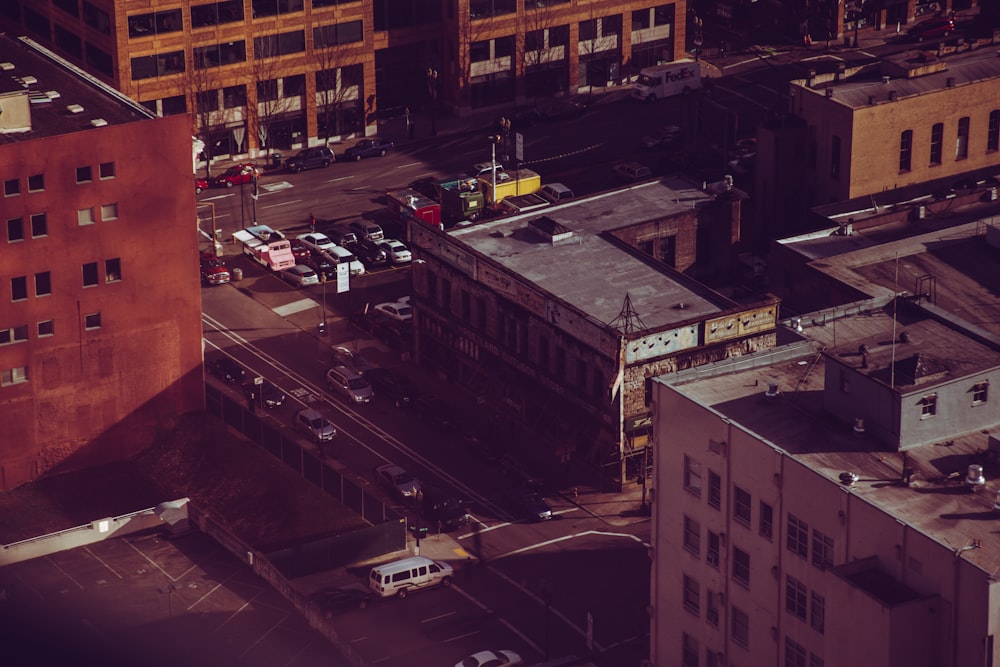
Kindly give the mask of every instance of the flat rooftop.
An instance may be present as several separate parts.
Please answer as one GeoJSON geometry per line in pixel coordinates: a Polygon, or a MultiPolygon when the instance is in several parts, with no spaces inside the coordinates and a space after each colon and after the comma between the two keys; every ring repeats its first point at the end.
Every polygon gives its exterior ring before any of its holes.
{"type": "MultiPolygon", "coordinates": [[[[905,466],[917,471],[910,487],[901,484],[904,465],[903,454],[887,450],[874,437],[855,434],[851,425],[835,418],[823,409],[823,387],[826,357],[821,355],[815,367],[805,374],[814,357],[806,355],[771,365],[714,376],[673,383],[678,391],[754,433],[839,486],[841,472],[858,473],[859,480],[847,490],[943,544],[958,549],[979,541],[982,548],[969,550],[962,556],[992,574],[1000,567],[1000,532],[994,528],[1000,517],[993,513],[993,504],[1000,486],[1000,464],[984,462],[982,451],[987,448],[989,435],[998,436],[1000,429],[958,435],[946,441],[907,450],[905,466]],[[986,487],[973,494],[966,491],[963,484],[969,463],[985,464],[986,487]],[[773,381],[782,393],[779,399],[764,399],[763,392],[773,381]]],[[[828,339],[835,337],[842,348],[857,349],[858,341],[892,337],[893,325],[891,312],[887,310],[846,317],[822,328],[828,339]]],[[[949,329],[948,339],[958,355],[967,345],[975,355],[980,345],[949,329]]],[[[908,322],[923,337],[947,327],[930,319],[908,322]]],[[[994,352],[991,362],[995,366],[999,359],[994,352]]]]}
{"type": "Polygon", "coordinates": [[[710,315],[733,307],[724,298],[677,273],[620,245],[602,232],[686,212],[715,200],[683,179],[665,178],[614,191],[601,193],[529,213],[451,230],[449,234],[468,246],[499,263],[520,277],[568,303],[598,321],[608,324],[620,315],[627,293],[635,311],[647,329],[656,329],[710,315]],[[533,229],[531,221],[546,217],[548,229],[573,232],[568,238],[552,241],[533,229]]]}
{"type": "Polygon", "coordinates": [[[29,91],[32,130],[25,132],[0,132],[0,142],[11,143],[76,132],[94,127],[92,121],[99,119],[110,125],[135,121],[155,117],[152,113],[130,99],[30,40],[0,32],[0,96],[15,92],[29,91]]]}

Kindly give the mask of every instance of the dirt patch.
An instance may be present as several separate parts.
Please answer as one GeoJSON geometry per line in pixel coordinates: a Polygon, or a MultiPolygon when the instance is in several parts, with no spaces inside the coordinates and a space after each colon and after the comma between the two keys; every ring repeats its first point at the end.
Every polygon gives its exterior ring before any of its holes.
{"type": "Polygon", "coordinates": [[[315,536],[333,534],[365,525],[362,519],[254,445],[236,436],[213,418],[200,412],[183,417],[177,429],[162,436],[157,443],[131,460],[107,466],[49,476],[0,495],[0,543],[6,544],[83,524],[99,518],[121,515],[154,506],[162,501],[188,497],[199,506],[207,509],[250,545],[289,543],[315,536]]]}

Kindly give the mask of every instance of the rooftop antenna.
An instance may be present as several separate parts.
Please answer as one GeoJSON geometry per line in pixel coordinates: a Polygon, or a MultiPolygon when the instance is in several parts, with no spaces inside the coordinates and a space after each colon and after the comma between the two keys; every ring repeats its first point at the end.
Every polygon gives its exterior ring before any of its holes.
{"type": "Polygon", "coordinates": [[[625,299],[621,310],[617,317],[608,324],[613,327],[621,333],[626,334],[647,330],[648,328],[633,307],[631,301],[629,293],[626,291],[625,299]]]}

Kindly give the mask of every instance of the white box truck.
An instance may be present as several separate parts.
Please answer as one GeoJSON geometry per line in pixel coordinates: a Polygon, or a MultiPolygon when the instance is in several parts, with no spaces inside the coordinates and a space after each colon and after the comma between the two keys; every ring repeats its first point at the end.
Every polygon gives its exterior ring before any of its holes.
{"type": "Polygon", "coordinates": [[[643,68],[633,86],[631,97],[646,101],[653,101],[681,93],[685,94],[701,88],[701,80],[700,63],[690,60],[685,60],[643,68]]]}

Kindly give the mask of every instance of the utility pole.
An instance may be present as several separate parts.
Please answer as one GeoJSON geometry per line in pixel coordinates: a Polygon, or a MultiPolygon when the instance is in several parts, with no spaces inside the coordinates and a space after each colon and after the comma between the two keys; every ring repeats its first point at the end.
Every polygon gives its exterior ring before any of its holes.
{"type": "Polygon", "coordinates": [[[438,71],[433,68],[429,67],[426,72],[428,92],[430,100],[431,120],[431,135],[435,137],[437,133],[436,124],[436,115],[435,111],[437,91],[437,83],[439,76],[438,71]]]}

